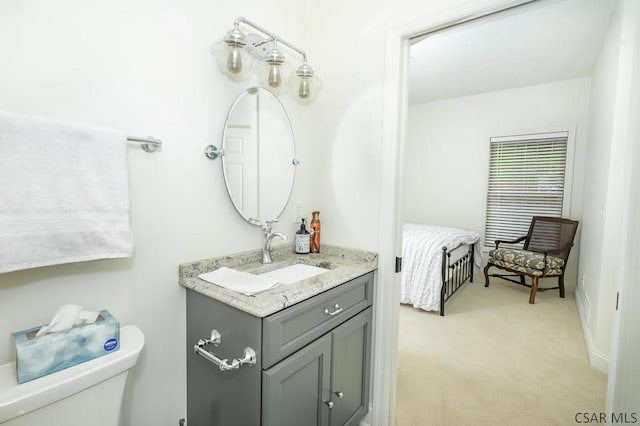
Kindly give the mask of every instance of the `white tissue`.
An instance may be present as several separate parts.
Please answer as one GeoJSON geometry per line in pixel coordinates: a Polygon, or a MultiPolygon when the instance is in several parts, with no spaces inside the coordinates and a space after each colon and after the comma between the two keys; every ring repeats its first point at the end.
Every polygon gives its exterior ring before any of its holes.
{"type": "Polygon", "coordinates": [[[68,304],[59,307],[49,324],[40,328],[35,337],[37,338],[45,335],[49,333],[58,332],[73,329],[71,328],[95,322],[100,312],[82,310],[84,309],[78,305],[68,304]]]}

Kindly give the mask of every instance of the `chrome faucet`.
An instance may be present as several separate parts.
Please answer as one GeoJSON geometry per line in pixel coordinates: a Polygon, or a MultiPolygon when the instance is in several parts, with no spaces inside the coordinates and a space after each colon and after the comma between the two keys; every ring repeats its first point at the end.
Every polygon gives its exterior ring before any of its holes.
{"type": "Polygon", "coordinates": [[[279,233],[272,233],[272,223],[277,222],[277,219],[270,221],[266,221],[262,226],[264,241],[262,251],[262,263],[272,263],[271,251],[271,242],[275,237],[279,237],[286,241],[286,235],[279,233]]]}

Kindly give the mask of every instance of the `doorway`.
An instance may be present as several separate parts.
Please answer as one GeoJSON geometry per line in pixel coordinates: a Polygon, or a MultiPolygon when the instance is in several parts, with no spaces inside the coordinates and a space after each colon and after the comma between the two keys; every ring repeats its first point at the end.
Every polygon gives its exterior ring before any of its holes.
{"type": "MultiPolygon", "coordinates": [[[[460,13],[456,19],[447,18],[430,20],[411,26],[389,31],[387,39],[388,58],[395,59],[386,61],[385,108],[384,138],[390,140],[406,141],[407,130],[404,125],[407,115],[409,92],[409,85],[406,77],[407,67],[412,39],[470,22],[481,17],[494,14],[532,2],[524,1],[513,1],[509,2],[495,2],[492,7],[478,8],[470,8],[460,13]]],[[[398,337],[399,277],[393,271],[390,265],[393,258],[401,255],[399,224],[402,220],[400,209],[393,211],[383,212],[381,216],[382,240],[390,244],[381,244],[380,256],[381,262],[379,273],[380,280],[386,284],[379,289],[378,300],[386,300],[381,305],[380,318],[377,324],[381,329],[378,333],[387,344],[385,349],[380,343],[376,348],[378,367],[389,369],[389,359],[391,366],[395,366],[397,361],[395,351],[398,337]],[[392,222],[396,227],[388,227],[392,222]]],[[[384,401],[395,401],[395,388],[388,385],[395,383],[395,371],[382,373],[374,373],[374,386],[385,383],[382,391],[374,391],[374,407],[381,407],[383,410],[374,410],[375,424],[391,424],[393,417],[393,402],[389,403],[384,401]]],[[[390,145],[383,154],[391,166],[383,171],[383,183],[383,193],[386,199],[401,200],[403,191],[398,184],[402,170],[400,154],[402,147],[390,145]]]]}

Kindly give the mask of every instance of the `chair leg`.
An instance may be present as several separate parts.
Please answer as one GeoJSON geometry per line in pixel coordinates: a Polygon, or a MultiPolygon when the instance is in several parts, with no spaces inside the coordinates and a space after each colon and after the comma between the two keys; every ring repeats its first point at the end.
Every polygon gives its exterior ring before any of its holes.
{"type": "Polygon", "coordinates": [[[535,303],[535,299],[538,286],[538,276],[533,275],[535,276],[532,276],[532,282],[529,301],[530,305],[535,303]]]}
{"type": "Polygon", "coordinates": [[[561,275],[558,278],[558,280],[559,294],[561,298],[565,298],[564,278],[564,277],[565,276],[561,275]]]}
{"type": "Polygon", "coordinates": [[[489,285],[489,281],[488,270],[492,265],[489,263],[488,262],[484,269],[485,283],[484,287],[488,287],[489,285]]]}

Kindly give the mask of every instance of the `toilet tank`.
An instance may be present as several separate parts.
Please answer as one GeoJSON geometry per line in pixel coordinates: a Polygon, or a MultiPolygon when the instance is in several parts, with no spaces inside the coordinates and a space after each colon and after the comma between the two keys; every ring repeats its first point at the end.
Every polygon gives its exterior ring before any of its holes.
{"type": "Polygon", "coordinates": [[[144,335],[138,327],[131,325],[120,328],[120,349],[115,352],[23,384],[18,384],[16,378],[15,363],[0,365],[0,423],[4,426],[48,425],[53,426],[117,426],[122,425],[124,394],[128,373],[135,366],[144,344],[144,335]]]}

